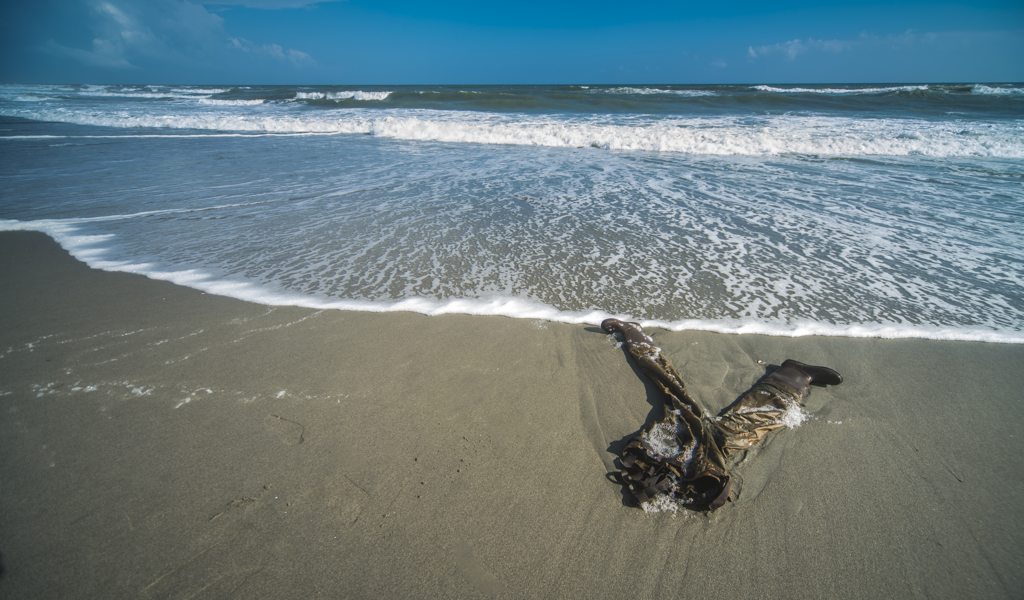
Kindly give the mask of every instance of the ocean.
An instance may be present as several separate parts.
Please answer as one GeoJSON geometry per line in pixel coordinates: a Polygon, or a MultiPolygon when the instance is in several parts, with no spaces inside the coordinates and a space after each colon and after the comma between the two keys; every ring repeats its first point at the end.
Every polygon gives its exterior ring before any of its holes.
{"type": "Polygon", "coordinates": [[[49,234],[76,257],[96,268],[131,272],[257,303],[374,311],[485,314],[592,325],[611,315],[665,328],[792,336],[906,337],[1024,343],[1024,84],[887,85],[382,86],[0,85],[0,230],[37,230],[49,234]]]}

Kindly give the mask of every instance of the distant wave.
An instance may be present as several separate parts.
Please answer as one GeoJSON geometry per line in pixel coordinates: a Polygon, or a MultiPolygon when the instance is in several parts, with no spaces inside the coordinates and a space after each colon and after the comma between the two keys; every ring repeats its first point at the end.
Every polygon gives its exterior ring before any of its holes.
{"type": "Polygon", "coordinates": [[[122,90],[112,91],[104,89],[84,89],[74,92],[80,96],[105,97],[128,98],[146,98],[150,99],[167,98],[172,98],[176,94],[169,92],[160,92],[133,90],[122,90]]]}
{"type": "MultiPolygon", "coordinates": [[[[147,113],[181,114],[183,106],[244,108],[262,103],[302,111],[330,111],[343,108],[366,108],[400,119],[415,111],[498,113],[509,116],[525,113],[538,116],[592,118],[619,116],[621,121],[651,117],[748,115],[755,114],[809,114],[858,117],[927,118],[939,114],[963,114],[971,120],[992,118],[1006,120],[1021,114],[1024,88],[1018,84],[963,84],[790,86],[786,85],[731,85],[683,86],[669,85],[571,86],[398,86],[387,89],[344,89],[310,86],[216,86],[26,85],[0,84],[0,103],[60,104],[66,112],[86,112],[101,115],[118,111],[143,116],[147,113]]],[[[301,127],[309,115],[290,116],[301,127]]],[[[224,115],[227,121],[241,115],[224,115]]]]}
{"type": "Polygon", "coordinates": [[[16,102],[48,102],[58,100],[55,98],[31,94],[19,94],[10,96],[9,99],[16,102]]]}
{"type": "Polygon", "coordinates": [[[621,94],[637,94],[641,95],[662,94],[669,94],[683,96],[699,97],[704,96],[715,96],[719,94],[713,90],[690,89],[673,89],[625,87],[619,87],[615,88],[592,90],[597,92],[621,94]]]}
{"type": "Polygon", "coordinates": [[[196,100],[201,104],[219,106],[251,106],[260,105],[265,103],[263,99],[246,100],[236,99],[238,100],[226,99],[200,98],[196,100]]]}
{"type": "Polygon", "coordinates": [[[169,91],[176,93],[187,94],[203,94],[212,95],[226,93],[232,90],[229,88],[214,88],[210,89],[204,88],[173,88],[169,91]]]}
{"type": "Polygon", "coordinates": [[[869,88],[804,88],[800,87],[786,88],[775,87],[766,85],[758,85],[753,88],[759,91],[778,93],[804,93],[827,94],[873,94],[890,92],[909,91],[924,91],[930,89],[928,85],[900,86],[869,88]]]}
{"type": "Polygon", "coordinates": [[[981,84],[978,84],[972,87],[972,93],[988,95],[1024,95],[1024,88],[1018,87],[993,87],[981,84]]]}

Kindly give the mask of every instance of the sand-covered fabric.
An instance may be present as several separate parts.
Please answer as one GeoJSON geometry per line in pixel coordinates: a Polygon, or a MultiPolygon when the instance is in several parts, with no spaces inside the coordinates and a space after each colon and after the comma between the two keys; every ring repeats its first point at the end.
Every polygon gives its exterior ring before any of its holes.
{"type": "MultiPolygon", "coordinates": [[[[602,323],[602,329],[622,337],[624,345],[643,373],[660,390],[664,405],[664,417],[644,427],[640,435],[630,440],[623,449],[618,477],[645,510],[654,512],[672,504],[690,509],[717,509],[733,498],[733,479],[730,473],[743,452],[760,441],[769,433],[787,425],[792,427],[804,419],[800,403],[807,390],[807,385],[795,385],[776,377],[765,377],[716,417],[688,393],[683,379],[651,337],[638,324],[609,319],[602,323]]],[[[841,377],[836,374],[836,383],[841,383],[841,377]]]]}

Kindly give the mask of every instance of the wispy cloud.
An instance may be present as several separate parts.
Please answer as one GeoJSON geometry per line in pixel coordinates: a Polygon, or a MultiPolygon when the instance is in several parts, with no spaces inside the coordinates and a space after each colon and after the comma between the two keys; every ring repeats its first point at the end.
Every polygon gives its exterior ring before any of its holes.
{"type": "Polygon", "coordinates": [[[897,51],[916,50],[944,47],[948,48],[959,47],[965,48],[975,44],[982,45],[1005,39],[1021,39],[1023,31],[966,31],[920,32],[911,29],[898,34],[880,35],[863,32],[857,38],[844,40],[802,39],[795,39],[768,45],[748,46],[746,55],[751,60],[777,55],[791,61],[804,54],[819,52],[836,54],[848,51],[863,51],[878,50],[897,51]]]}
{"type": "Polygon", "coordinates": [[[348,0],[214,0],[212,1],[202,1],[201,4],[212,6],[244,6],[249,8],[266,9],[300,8],[332,2],[345,1],[348,0]]]}
{"type": "Polygon", "coordinates": [[[818,40],[811,37],[805,40],[795,39],[770,45],[754,46],[748,46],[748,56],[753,59],[774,54],[782,54],[789,60],[793,60],[799,55],[808,51],[822,51],[838,53],[849,49],[860,42],[844,40],[818,40]]]}
{"type": "Polygon", "coordinates": [[[315,61],[311,56],[304,52],[293,49],[285,49],[276,44],[256,44],[242,38],[232,38],[230,40],[232,47],[247,53],[260,54],[272,57],[279,60],[286,60],[299,67],[314,65],[315,61]]]}
{"type": "Polygon", "coordinates": [[[109,40],[103,39],[94,39],[90,50],[69,47],[62,45],[51,39],[37,48],[38,51],[60,58],[67,59],[90,66],[113,69],[131,69],[138,68],[125,59],[123,49],[109,40]]]}

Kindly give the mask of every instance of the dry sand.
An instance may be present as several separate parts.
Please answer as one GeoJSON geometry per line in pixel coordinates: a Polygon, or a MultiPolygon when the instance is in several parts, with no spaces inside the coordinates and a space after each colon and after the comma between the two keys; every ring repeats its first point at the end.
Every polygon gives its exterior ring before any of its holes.
{"type": "Polygon", "coordinates": [[[741,497],[712,514],[648,514],[630,505],[608,476],[619,446],[660,411],[660,403],[623,352],[598,328],[489,317],[357,313],[255,305],[133,275],[90,270],[40,233],[0,233],[0,597],[7,598],[879,598],[883,597],[1024,598],[1024,345],[810,337],[798,339],[649,330],[701,400],[716,410],[730,403],[766,371],[787,357],[833,367],[847,378],[841,387],[814,388],[806,403],[813,420],[774,435],[740,467],[741,497]]]}

